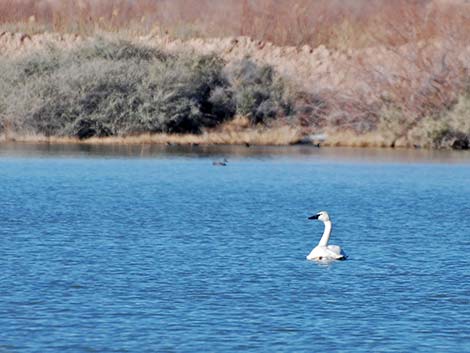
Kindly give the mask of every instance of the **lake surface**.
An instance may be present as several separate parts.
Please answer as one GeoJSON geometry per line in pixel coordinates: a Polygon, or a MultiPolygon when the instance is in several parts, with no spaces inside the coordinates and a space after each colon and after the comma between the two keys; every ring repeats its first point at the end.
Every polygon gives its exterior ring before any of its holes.
{"type": "Polygon", "coordinates": [[[205,147],[0,145],[0,352],[214,352],[237,351],[302,352],[346,351],[355,352],[470,352],[470,153],[449,152],[300,148],[205,147]],[[350,258],[346,261],[324,264],[306,261],[305,257],[319,240],[324,226],[306,218],[320,210],[328,210],[334,224],[331,243],[341,245],[350,258]],[[212,167],[212,160],[224,157],[230,159],[227,167],[212,167]]]}

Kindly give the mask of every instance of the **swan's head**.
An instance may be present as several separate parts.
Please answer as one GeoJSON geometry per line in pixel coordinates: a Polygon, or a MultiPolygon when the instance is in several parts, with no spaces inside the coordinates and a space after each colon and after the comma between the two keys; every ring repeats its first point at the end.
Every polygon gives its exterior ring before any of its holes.
{"type": "Polygon", "coordinates": [[[330,220],[328,213],[326,211],[322,211],[318,213],[317,214],[310,217],[307,219],[313,220],[317,219],[323,222],[331,221],[330,220]]]}

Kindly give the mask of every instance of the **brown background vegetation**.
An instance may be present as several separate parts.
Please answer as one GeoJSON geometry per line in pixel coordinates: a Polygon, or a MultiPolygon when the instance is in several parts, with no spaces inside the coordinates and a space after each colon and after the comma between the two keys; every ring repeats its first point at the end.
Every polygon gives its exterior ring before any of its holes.
{"type": "Polygon", "coordinates": [[[330,47],[360,47],[373,45],[378,42],[388,45],[400,45],[410,41],[423,40],[452,34],[456,38],[463,39],[470,31],[470,6],[463,0],[282,0],[101,0],[0,0],[0,23],[34,22],[52,31],[67,32],[87,32],[97,29],[117,31],[130,28],[140,32],[146,32],[157,29],[179,37],[212,37],[245,35],[256,39],[270,41],[278,45],[301,45],[308,44],[312,46],[324,44],[330,47]]]}

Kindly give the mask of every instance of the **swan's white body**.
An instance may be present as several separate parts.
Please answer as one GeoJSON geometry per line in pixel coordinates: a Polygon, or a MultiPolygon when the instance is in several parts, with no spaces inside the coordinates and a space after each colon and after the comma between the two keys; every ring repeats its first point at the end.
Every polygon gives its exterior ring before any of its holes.
{"type": "Polygon", "coordinates": [[[317,219],[323,222],[325,226],[323,234],[319,243],[309,254],[307,257],[307,260],[342,260],[346,259],[346,255],[343,251],[340,246],[334,245],[327,245],[331,234],[332,228],[332,223],[327,212],[323,211],[316,215],[309,218],[310,219],[317,219]]]}

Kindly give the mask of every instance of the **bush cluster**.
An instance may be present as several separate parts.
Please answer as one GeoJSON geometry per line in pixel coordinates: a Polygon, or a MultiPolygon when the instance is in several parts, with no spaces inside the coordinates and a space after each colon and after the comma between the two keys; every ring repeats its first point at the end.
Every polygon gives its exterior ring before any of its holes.
{"type": "Polygon", "coordinates": [[[419,142],[426,147],[437,148],[470,149],[470,92],[466,92],[461,95],[453,107],[449,110],[444,111],[440,114],[433,117],[427,117],[419,122],[409,133],[412,139],[419,142]]]}
{"type": "Polygon", "coordinates": [[[150,132],[185,133],[199,133],[205,127],[213,127],[237,115],[247,115],[254,124],[265,123],[276,116],[289,114],[290,110],[285,87],[271,67],[258,65],[248,58],[229,66],[216,55],[199,55],[184,53],[170,55],[158,49],[134,44],[128,41],[96,39],[71,50],[51,48],[17,59],[0,58],[0,128],[21,134],[39,134],[47,136],[75,136],[81,138],[96,136],[126,135],[150,132]]]}
{"type": "Polygon", "coordinates": [[[411,144],[424,147],[442,149],[442,148],[463,149],[470,149],[470,89],[463,91],[456,101],[449,108],[443,107],[441,111],[438,111],[431,114],[419,117],[396,106],[386,106],[380,113],[380,118],[378,129],[382,136],[393,146],[400,139],[404,140],[411,144]]]}
{"type": "Polygon", "coordinates": [[[253,124],[263,123],[282,114],[285,115],[292,113],[292,100],[287,95],[287,91],[284,83],[280,78],[276,76],[272,67],[268,65],[259,65],[247,58],[229,65],[226,70],[231,86],[234,103],[236,107],[237,114],[244,116],[249,116],[253,124]]]}

